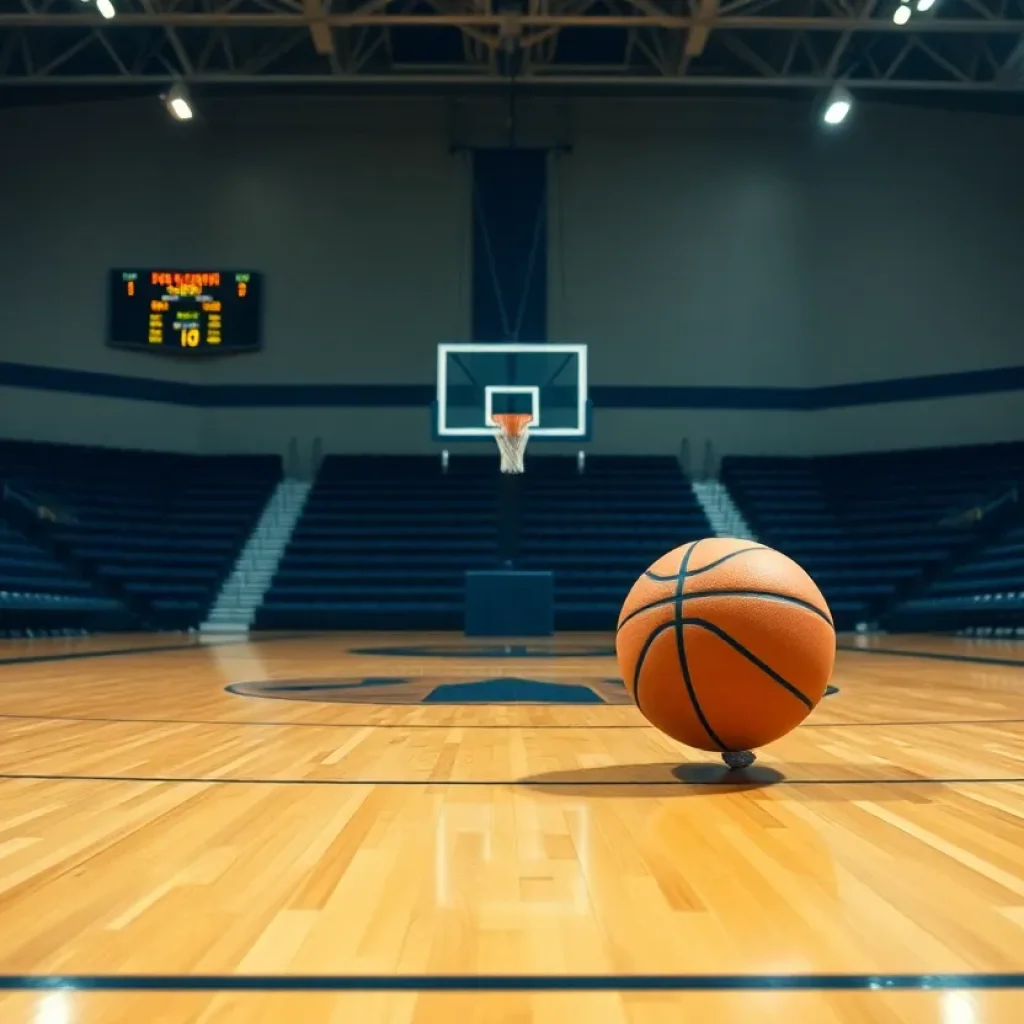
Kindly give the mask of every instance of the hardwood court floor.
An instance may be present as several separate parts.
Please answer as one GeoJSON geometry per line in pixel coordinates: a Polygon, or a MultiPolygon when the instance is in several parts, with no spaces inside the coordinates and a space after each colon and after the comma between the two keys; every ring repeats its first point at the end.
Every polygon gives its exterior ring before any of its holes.
{"type": "Polygon", "coordinates": [[[201,646],[185,637],[113,637],[0,644],[0,985],[0,1023],[67,1024],[106,1022],[253,1022],[659,1024],[783,1021],[799,1024],[1020,1024],[1024,1007],[1024,644],[917,637],[844,640],[834,680],[839,688],[798,731],[763,752],[749,781],[727,784],[715,759],[679,747],[650,728],[617,690],[609,637],[571,636],[506,649],[456,636],[273,636],[201,646]],[[524,682],[587,686],[606,703],[467,704],[464,700],[524,682]],[[75,975],[78,987],[43,992],[53,978],[75,975]]]}

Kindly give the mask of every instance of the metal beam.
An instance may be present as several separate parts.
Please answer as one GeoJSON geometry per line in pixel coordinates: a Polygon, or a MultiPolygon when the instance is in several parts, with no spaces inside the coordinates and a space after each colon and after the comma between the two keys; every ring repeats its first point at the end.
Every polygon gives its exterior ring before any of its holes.
{"type": "MultiPolygon", "coordinates": [[[[165,21],[161,22],[164,31],[179,63],[182,74],[191,75],[193,71],[192,62],[174,28],[165,21]]],[[[142,4],[149,16],[159,18],[162,12],[158,12],[151,0],[142,0],[142,4]]]]}
{"type": "MultiPolygon", "coordinates": [[[[828,77],[835,77],[839,69],[842,58],[845,54],[854,34],[853,29],[844,30],[831,55],[825,72],[828,77]]],[[[859,16],[860,20],[866,23],[870,22],[874,13],[878,0],[865,0],[859,16]]]]}
{"type": "Polygon", "coordinates": [[[745,65],[753,68],[766,77],[773,77],[779,75],[779,71],[741,39],[728,34],[723,34],[720,38],[724,46],[745,65]]]}
{"type": "Polygon", "coordinates": [[[309,27],[315,50],[318,54],[326,56],[335,54],[333,31],[325,20],[327,12],[324,0],[303,0],[303,11],[306,16],[311,19],[309,27]]]}
{"type": "MultiPolygon", "coordinates": [[[[561,68],[556,74],[545,73],[538,67],[531,76],[515,78],[515,86],[525,88],[619,88],[673,92],[690,90],[732,88],[747,90],[818,90],[834,83],[825,76],[777,76],[769,78],[752,76],[704,75],[683,77],[595,72],[573,74],[571,68],[561,68]]],[[[224,86],[276,86],[280,87],[331,86],[364,89],[368,87],[490,86],[507,89],[510,78],[492,73],[455,73],[448,70],[438,74],[275,74],[196,73],[189,81],[194,84],[224,86]]],[[[849,87],[856,92],[883,91],[953,92],[1024,94],[1024,82],[865,78],[846,80],[849,87]]],[[[171,84],[177,78],[172,72],[155,74],[109,75],[0,75],[0,84],[6,87],[75,86],[121,86],[135,84],[171,84]]]]}
{"type": "Polygon", "coordinates": [[[703,53],[712,28],[718,19],[719,6],[717,0],[699,0],[695,23],[688,32],[684,50],[685,57],[689,59],[699,56],[703,53]]]}
{"type": "Polygon", "coordinates": [[[1010,78],[1015,71],[1019,79],[1024,69],[1024,33],[1022,37],[1009,56],[999,69],[998,74],[1000,78],[1010,78]]]}
{"type": "Polygon", "coordinates": [[[13,61],[13,55],[21,41],[22,33],[17,30],[8,34],[0,46],[0,75],[5,74],[9,71],[13,61]]]}
{"type": "Polygon", "coordinates": [[[1007,54],[1024,35],[1024,0],[971,0],[951,19],[945,10],[896,26],[881,0],[635,0],[527,0],[512,16],[495,0],[263,0],[116,0],[118,16],[106,22],[91,5],[64,5],[51,0],[0,3],[0,85],[161,85],[180,76],[193,83],[230,87],[334,86],[338,89],[508,88],[515,68],[515,84],[525,89],[609,89],[620,92],[775,88],[819,90],[841,77],[853,89],[1024,93],[1024,78],[1007,54]],[[441,64],[442,50],[425,49],[412,64],[397,64],[391,50],[392,29],[428,26],[461,31],[464,46],[454,62],[441,64]],[[569,64],[555,43],[561,30],[582,27],[607,30],[626,48],[613,56],[569,64]],[[716,33],[713,56],[704,52],[710,32],[716,33]],[[96,58],[85,63],[70,59],[83,50],[96,58]]]}
{"type": "MultiPolygon", "coordinates": [[[[69,28],[104,27],[108,30],[134,28],[207,28],[308,29],[315,21],[340,30],[359,26],[479,28],[499,33],[509,23],[504,16],[488,14],[330,14],[316,19],[305,13],[239,13],[170,11],[147,13],[122,13],[109,22],[90,10],[72,14],[0,13],[0,28],[69,28]]],[[[711,28],[747,31],[863,32],[905,34],[1024,34],[1024,18],[922,18],[907,26],[896,25],[888,16],[865,19],[846,15],[812,16],[751,15],[724,15],[714,20],[711,28]]],[[[683,31],[703,24],[699,17],[683,16],[646,17],[613,15],[529,14],[517,18],[522,29],[601,28],[660,28],[683,31]]]]}

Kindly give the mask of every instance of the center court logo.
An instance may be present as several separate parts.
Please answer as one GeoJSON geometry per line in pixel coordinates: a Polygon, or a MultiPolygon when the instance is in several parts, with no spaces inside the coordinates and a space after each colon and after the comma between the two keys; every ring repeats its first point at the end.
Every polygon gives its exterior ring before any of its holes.
{"type": "Polygon", "coordinates": [[[365,677],[268,680],[235,683],[226,688],[228,692],[245,697],[326,703],[403,705],[498,704],[628,705],[632,702],[621,680],[607,677],[575,677],[569,680],[536,679],[512,676],[460,679],[426,676],[396,677],[365,677]]]}

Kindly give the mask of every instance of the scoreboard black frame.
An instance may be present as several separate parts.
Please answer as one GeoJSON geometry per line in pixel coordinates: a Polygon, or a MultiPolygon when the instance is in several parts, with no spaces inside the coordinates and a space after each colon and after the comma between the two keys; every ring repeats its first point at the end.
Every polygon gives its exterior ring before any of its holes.
{"type": "Polygon", "coordinates": [[[137,269],[116,268],[109,271],[108,296],[108,347],[189,357],[239,354],[259,351],[262,346],[263,279],[261,274],[254,271],[137,269]]]}

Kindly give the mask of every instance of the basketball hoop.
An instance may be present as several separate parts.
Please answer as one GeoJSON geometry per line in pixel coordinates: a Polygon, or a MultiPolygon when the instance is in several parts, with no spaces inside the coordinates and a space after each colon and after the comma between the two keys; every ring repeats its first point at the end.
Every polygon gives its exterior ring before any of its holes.
{"type": "Polygon", "coordinates": [[[522,474],[524,470],[524,455],[528,440],[529,425],[532,419],[531,414],[512,413],[510,414],[493,414],[492,420],[496,427],[495,437],[501,456],[501,473],[506,474],[522,474]]]}

